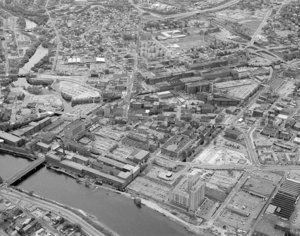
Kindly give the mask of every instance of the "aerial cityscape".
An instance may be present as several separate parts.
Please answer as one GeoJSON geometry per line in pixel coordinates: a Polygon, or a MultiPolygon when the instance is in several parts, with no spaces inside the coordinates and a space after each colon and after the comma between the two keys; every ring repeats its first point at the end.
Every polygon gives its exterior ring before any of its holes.
{"type": "Polygon", "coordinates": [[[247,236],[300,236],[300,0],[50,0],[0,0],[0,236],[247,236]]]}

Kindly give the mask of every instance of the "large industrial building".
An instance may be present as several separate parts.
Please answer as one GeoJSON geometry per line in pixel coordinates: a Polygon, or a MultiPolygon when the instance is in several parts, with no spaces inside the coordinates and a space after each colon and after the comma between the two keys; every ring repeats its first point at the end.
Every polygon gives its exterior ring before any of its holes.
{"type": "Polygon", "coordinates": [[[75,173],[84,175],[99,179],[105,183],[110,184],[118,188],[123,188],[127,186],[140,172],[140,166],[138,165],[135,166],[117,161],[106,157],[100,156],[95,160],[90,160],[83,156],[77,154],[67,155],[63,158],[57,155],[53,152],[49,152],[46,156],[47,162],[54,165],[73,172],[75,173]]]}
{"type": "Polygon", "coordinates": [[[170,157],[183,160],[183,159],[187,158],[186,157],[184,153],[187,148],[191,145],[193,141],[187,136],[185,135],[176,135],[171,138],[163,145],[161,149],[161,153],[170,157]]]}
{"type": "Polygon", "coordinates": [[[21,146],[24,142],[25,141],[21,138],[9,133],[2,131],[0,131],[0,140],[1,138],[4,142],[6,144],[14,146],[21,146]]]}
{"type": "Polygon", "coordinates": [[[85,125],[83,121],[81,120],[76,120],[72,122],[64,128],[64,137],[71,140],[75,140],[79,138],[85,131],[85,125]]]}
{"type": "Polygon", "coordinates": [[[218,92],[225,95],[229,96],[238,100],[241,102],[244,102],[257,92],[260,86],[260,84],[255,81],[249,80],[250,79],[245,79],[243,80],[234,80],[217,83],[214,84],[214,91],[218,92]]]}

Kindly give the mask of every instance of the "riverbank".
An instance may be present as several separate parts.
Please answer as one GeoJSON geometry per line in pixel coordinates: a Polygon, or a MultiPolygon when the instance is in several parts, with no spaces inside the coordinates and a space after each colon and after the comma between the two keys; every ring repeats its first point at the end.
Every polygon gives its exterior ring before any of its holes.
{"type": "MultiPolygon", "coordinates": [[[[138,196],[141,200],[142,205],[143,205],[161,214],[174,222],[178,223],[184,227],[188,232],[199,235],[199,227],[198,227],[187,222],[173,214],[169,211],[165,209],[158,204],[154,202],[138,196]]],[[[81,178],[64,170],[60,168],[47,167],[54,171],[63,174],[76,180],[77,183],[84,183],[86,187],[91,187],[97,190],[98,188],[118,194],[119,194],[133,201],[136,197],[136,194],[131,194],[127,192],[122,192],[112,188],[111,186],[99,185],[86,179],[81,178]]]]}
{"type": "MultiPolygon", "coordinates": [[[[76,181],[76,183],[89,189],[96,192],[102,190],[106,191],[109,196],[109,192],[117,194],[128,199],[133,202],[135,197],[141,198],[143,205],[152,210],[164,216],[170,220],[179,224],[188,232],[194,233],[198,233],[197,227],[183,220],[162,207],[157,203],[146,199],[134,193],[122,192],[112,188],[111,186],[101,185],[97,184],[92,180],[87,178],[83,178],[78,176],[63,169],[59,168],[55,168],[51,166],[47,166],[47,170],[52,172],[57,175],[65,176],[72,179],[76,181]]],[[[68,209],[84,218],[88,222],[92,225],[99,230],[104,226],[100,226],[100,228],[97,227],[99,220],[97,216],[91,215],[84,210],[79,210],[75,208],[70,207],[59,202],[45,198],[35,194],[39,198],[62,206],[68,209]]],[[[137,208],[133,203],[132,205],[133,208],[137,208]]],[[[26,192],[26,191],[21,188],[21,191],[26,192]]]]}
{"type": "MultiPolygon", "coordinates": [[[[49,203],[59,208],[56,209],[62,208],[73,213],[82,219],[87,223],[106,236],[121,236],[115,232],[103,223],[95,219],[95,217],[92,217],[84,212],[84,211],[70,207],[58,202],[46,198],[33,193],[33,194],[22,189],[18,188],[3,188],[3,190],[17,194],[23,194],[27,195],[28,198],[34,198],[36,199],[35,203],[38,199],[42,201],[49,203]]],[[[61,210],[57,213],[61,214],[61,210]]]]}
{"type": "MultiPolygon", "coordinates": [[[[173,214],[169,211],[165,209],[158,204],[152,201],[146,199],[139,196],[139,197],[141,200],[141,204],[161,214],[171,220],[183,226],[188,232],[199,235],[199,227],[198,227],[187,222],[173,214]]],[[[133,194],[132,194],[124,192],[120,192],[118,193],[132,200],[133,200],[137,197],[133,194]]]]}
{"type": "MultiPolygon", "coordinates": [[[[136,207],[133,201],[130,197],[123,196],[121,192],[113,190],[109,186],[105,185],[89,184],[87,187],[85,179],[76,181],[73,177],[65,174],[60,174],[44,167],[28,177],[18,184],[18,187],[27,191],[32,191],[38,195],[70,207],[89,217],[91,220],[95,220],[101,222],[106,225],[115,232],[123,236],[151,236],[155,235],[170,236],[190,236],[195,235],[190,233],[180,224],[166,217],[159,212],[145,206],[141,208],[136,207]]],[[[4,180],[7,179],[30,163],[26,158],[19,158],[9,155],[0,155],[0,173],[4,180]]]]}

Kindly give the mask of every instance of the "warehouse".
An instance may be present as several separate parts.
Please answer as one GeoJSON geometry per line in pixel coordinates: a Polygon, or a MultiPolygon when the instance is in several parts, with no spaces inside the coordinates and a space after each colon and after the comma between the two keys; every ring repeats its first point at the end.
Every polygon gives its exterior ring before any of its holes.
{"type": "Polygon", "coordinates": [[[0,131],[0,139],[3,139],[5,144],[11,145],[14,146],[20,146],[24,144],[24,140],[23,139],[9,133],[2,131],[0,131]]]}

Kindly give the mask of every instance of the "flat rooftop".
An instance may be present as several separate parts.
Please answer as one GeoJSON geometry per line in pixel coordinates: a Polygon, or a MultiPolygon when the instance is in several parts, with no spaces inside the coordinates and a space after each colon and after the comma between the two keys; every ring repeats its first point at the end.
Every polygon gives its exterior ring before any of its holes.
{"type": "Polygon", "coordinates": [[[12,142],[19,142],[21,139],[18,137],[12,134],[2,131],[0,131],[0,138],[5,139],[3,140],[8,140],[12,142]]]}
{"type": "Polygon", "coordinates": [[[222,89],[236,87],[242,86],[249,85],[253,83],[253,81],[248,79],[243,79],[245,80],[234,80],[228,81],[217,83],[214,84],[214,86],[218,89],[222,89]]]}
{"type": "Polygon", "coordinates": [[[226,89],[227,94],[231,96],[242,100],[248,98],[253,91],[259,87],[259,84],[257,83],[254,83],[246,85],[242,86],[239,86],[233,87],[226,89]]]}
{"type": "Polygon", "coordinates": [[[190,139],[188,136],[182,135],[175,135],[163,145],[163,149],[164,148],[170,151],[175,151],[175,152],[179,151],[189,143],[190,139]]]}

